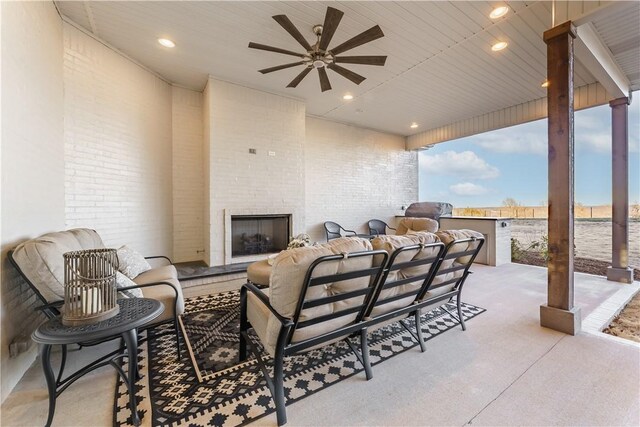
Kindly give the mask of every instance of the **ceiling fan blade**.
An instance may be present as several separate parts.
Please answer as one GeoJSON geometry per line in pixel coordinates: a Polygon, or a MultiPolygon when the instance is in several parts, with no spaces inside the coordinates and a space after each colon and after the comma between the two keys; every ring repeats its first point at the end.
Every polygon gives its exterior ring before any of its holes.
{"type": "Polygon", "coordinates": [[[301,62],[290,63],[278,66],[268,68],[259,70],[262,74],[270,73],[276,71],[304,64],[306,62],[302,61],[299,61],[301,62]]]}
{"type": "Polygon", "coordinates": [[[385,36],[380,27],[377,25],[357,35],[336,47],[330,50],[333,55],[337,55],[341,53],[377,39],[385,36]]]}
{"type": "Polygon", "coordinates": [[[343,12],[337,9],[328,6],[326,13],[319,45],[319,50],[326,51],[329,44],[344,14],[343,12]]]}
{"type": "Polygon", "coordinates": [[[366,79],[366,78],[352,71],[342,67],[334,63],[327,65],[327,67],[334,71],[353,82],[359,85],[363,81],[366,79]]]}
{"type": "Polygon", "coordinates": [[[317,68],[319,76],[321,89],[322,92],[332,89],[329,81],[328,76],[324,67],[319,67],[321,68],[317,68]]]}
{"type": "Polygon", "coordinates": [[[248,46],[250,48],[262,50],[279,53],[289,55],[295,56],[299,57],[304,58],[304,54],[298,53],[291,51],[270,46],[252,42],[250,42],[248,46]]]}
{"type": "Polygon", "coordinates": [[[360,64],[367,65],[384,66],[387,58],[386,56],[343,56],[339,57],[334,57],[334,63],[343,63],[360,64]]]}
{"type": "Polygon", "coordinates": [[[310,71],[311,71],[312,67],[307,67],[286,86],[288,87],[295,88],[306,76],[310,71]]]}
{"type": "Polygon", "coordinates": [[[277,15],[272,18],[277,22],[292,36],[308,51],[312,49],[310,45],[307,41],[295,26],[289,19],[286,15],[277,15]]]}

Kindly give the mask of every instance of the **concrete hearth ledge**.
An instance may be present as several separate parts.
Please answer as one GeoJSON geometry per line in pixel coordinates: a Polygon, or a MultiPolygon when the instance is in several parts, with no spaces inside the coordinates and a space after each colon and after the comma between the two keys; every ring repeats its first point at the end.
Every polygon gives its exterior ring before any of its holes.
{"type": "Polygon", "coordinates": [[[575,307],[570,310],[565,310],[545,305],[540,305],[540,325],[547,328],[566,333],[566,334],[575,335],[580,332],[581,326],[581,312],[580,307],[575,307]]]}

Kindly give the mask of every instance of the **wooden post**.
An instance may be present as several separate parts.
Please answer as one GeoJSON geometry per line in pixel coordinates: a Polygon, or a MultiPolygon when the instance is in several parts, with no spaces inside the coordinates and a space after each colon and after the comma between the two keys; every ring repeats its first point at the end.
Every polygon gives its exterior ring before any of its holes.
{"type": "Polygon", "coordinates": [[[574,306],[574,125],[573,86],[573,68],[574,64],[573,41],[576,36],[575,28],[570,20],[545,32],[543,37],[547,47],[547,78],[550,84],[547,90],[548,114],[548,243],[549,250],[548,271],[548,303],[540,307],[540,325],[573,335],[579,332],[581,323],[580,309],[574,306]]]}
{"type": "Polygon", "coordinates": [[[628,177],[628,108],[629,100],[626,96],[610,102],[612,117],[612,264],[607,271],[607,280],[629,283],[633,282],[633,271],[628,264],[629,233],[628,228],[629,222],[628,177]]]}

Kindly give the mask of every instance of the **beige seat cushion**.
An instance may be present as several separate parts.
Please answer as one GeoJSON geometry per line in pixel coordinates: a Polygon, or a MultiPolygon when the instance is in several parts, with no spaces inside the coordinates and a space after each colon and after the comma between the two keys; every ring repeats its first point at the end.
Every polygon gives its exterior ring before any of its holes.
{"type": "MultiPolygon", "coordinates": [[[[254,329],[256,333],[262,340],[267,334],[267,327],[269,318],[271,314],[269,310],[255,294],[249,291],[247,294],[247,319],[254,329]]],[[[262,290],[268,297],[269,295],[270,288],[262,289],[262,290]]]]}
{"type": "MultiPolygon", "coordinates": [[[[177,277],[177,271],[173,265],[169,265],[154,268],[143,273],[134,278],[135,283],[141,285],[158,282],[167,282],[177,290],[178,299],[176,305],[176,314],[180,315],[184,313],[184,300],[181,287],[177,277]]],[[[152,323],[157,323],[163,320],[167,320],[173,317],[173,308],[175,293],[168,285],[160,285],[141,288],[145,298],[150,298],[160,300],[165,306],[165,310],[161,316],[152,323]]]]}
{"type": "MultiPolygon", "coordinates": [[[[295,313],[306,274],[311,263],[322,256],[371,250],[371,243],[367,240],[354,237],[344,237],[316,246],[291,249],[281,252],[274,261],[270,279],[270,303],[275,310],[286,318],[292,318],[295,313]]],[[[281,323],[272,314],[265,312],[266,309],[256,297],[250,297],[247,302],[247,316],[268,352],[273,355],[281,323]],[[262,325],[253,324],[261,321],[262,325]],[[264,328],[265,315],[267,320],[264,328]]],[[[336,283],[317,286],[309,289],[307,298],[319,298],[369,286],[370,282],[369,276],[336,283]]],[[[372,267],[372,257],[352,258],[323,264],[315,270],[315,277],[357,270],[372,267]]],[[[297,330],[292,338],[292,342],[302,341],[351,323],[356,316],[355,314],[341,317],[297,330]]],[[[303,310],[300,316],[300,322],[319,316],[339,311],[363,301],[363,296],[347,300],[303,310]]]]}
{"type": "MultiPolygon", "coordinates": [[[[400,248],[419,244],[422,245],[427,245],[439,242],[439,238],[435,234],[427,232],[417,232],[419,233],[397,236],[389,235],[376,237],[372,242],[373,250],[384,250],[391,256],[394,252],[400,248]]],[[[392,271],[387,275],[386,283],[388,283],[421,275],[427,273],[434,263],[428,263],[426,264],[392,271]]],[[[421,259],[435,257],[440,249],[437,247],[428,247],[430,248],[415,249],[402,252],[395,258],[394,265],[421,259]]],[[[417,281],[382,290],[377,300],[382,302],[386,299],[412,291],[417,290],[423,285],[424,279],[418,279],[417,281]]],[[[407,306],[415,300],[416,295],[412,295],[401,299],[384,304],[377,305],[371,313],[371,317],[376,317],[407,306]]]]}
{"type": "MultiPolygon", "coordinates": [[[[472,237],[479,238],[483,238],[482,234],[473,230],[462,229],[460,230],[442,230],[435,233],[446,246],[457,240],[464,240],[472,237]]],[[[463,256],[453,259],[447,259],[440,266],[439,271],[464,264],[469,262],[472,256],[463,256]]],[[[436,286],[439,284],[452,279],[461,277],[465,271],[461,269],[456,271],[436,276],[432,286],[436,286]]],[[[449,253],[466,251],[474,248],[477,243],[471,242],[462,242],[452,245],[449,249],[449,253]]],[[[455,282],[444,287],[448,291],[453,289],[455,282]]]]}
{"type": "Polygon", "coordinates": [[[252,263],[248,266],[247,271],[247,279],[251,282],[257,285],[264,286],[269,286],[270,282],[270,278],[272,267],[267,260],[263,260],[252,263]]]}
{"type": "Polygon", "coordinates": [[[50,302],[64,299],[64,263],[63,254],[70,251],[104,248],[104,244],[96,231],[88,229],[74,229],[66,231],[49,233],[27,241],[17,246],[14,251],[13,257],[23,273],[36,287],[45,299],[50,302]]]}
{"type": "Polygon", "coordinates": [[[414,231],[426,231],[431,233],[435,233],[438,229],[438,221],[428,218],[423,218],[405,217],[400,220],[397,227],[396,231],[396,235],[403,235],[408,234],[409,230],[414,231]]]}

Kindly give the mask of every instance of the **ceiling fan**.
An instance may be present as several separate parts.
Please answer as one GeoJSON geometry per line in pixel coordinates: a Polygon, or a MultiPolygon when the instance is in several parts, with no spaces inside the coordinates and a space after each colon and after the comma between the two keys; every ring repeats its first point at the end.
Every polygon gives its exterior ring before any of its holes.
{"type": "Polygon", "coordinates": [[[315,44],[311,45],[289,19],[286,15],[277,15],[272,18],[281,25],[307,52],[300,53],[252,42],[247,46],[250,48],[279,53],[299,57],[301,61],[258,70],[264,74],[297,66],[304,65],[305,69],[286,86],[294,89],[315,67],[318,72],[322,92],[332,90],[327,73],[327,68],[339,74],[358,85],[366,79],[364,77],[338,64],[339,63],[384,66],[387,56],[338,56],[346,51],[385,36],[378,24],[331,49],[327,49],[344,13],[337,9],[328,6],[323,25],[314,25],[313,30],[317,39],[315,44]]]}

